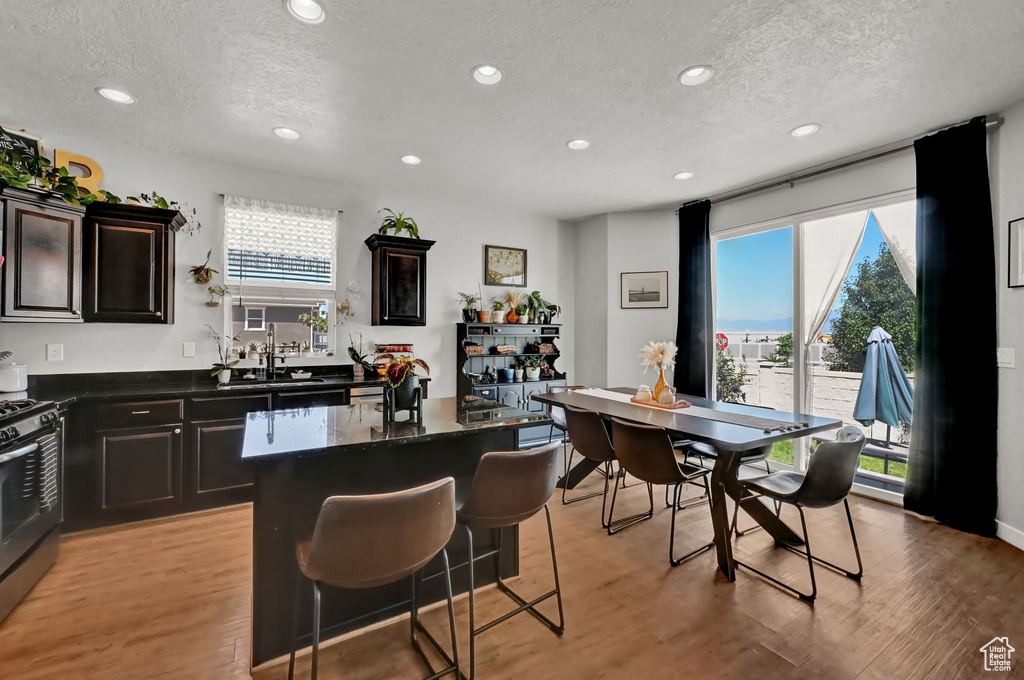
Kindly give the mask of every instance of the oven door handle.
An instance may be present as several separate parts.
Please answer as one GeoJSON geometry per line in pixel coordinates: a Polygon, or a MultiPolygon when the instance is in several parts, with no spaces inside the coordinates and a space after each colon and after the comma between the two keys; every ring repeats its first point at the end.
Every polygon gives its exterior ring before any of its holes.
{"type": "Polygon", "coordinates": [[[9,452],[0,455],[0,463],[5,463],[35,451],[39,448],[39,443],[31,443],[9,452]]]}

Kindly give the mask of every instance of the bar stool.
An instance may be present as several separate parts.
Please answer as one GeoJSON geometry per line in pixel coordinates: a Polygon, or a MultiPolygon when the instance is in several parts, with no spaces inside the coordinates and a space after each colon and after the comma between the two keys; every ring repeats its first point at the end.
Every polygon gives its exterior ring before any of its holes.
{"type": "MultiPolygon", "coordinates": [[[[856,581],[860,581],[863,574],[863,567],[848,500],[865,440],[862,430],[854,426],[846,426],[838,432],[835,441],[821,443],[811,458],[806,473],[781,471],[768,475],[740,481],[744,488],[752,493],[745,501],[762,497],[795,506],[799,512],[806,551],[790,545],[777,543],[781,547],[807,558],[812,589],[809,595],[737,559],[735,564],[749,570],[797,595],[800,599],[813,604],[817,590],[813,564],[817,562],[836,570],[856,581]],[[813,556],[811,551],[804,512],[804,508],[828,508],[841,502],[844,504],[858,567],[857,573],[813,556]]],[[[734,512],[740,507],[738,499],[734,512]]]]}
{"type": "Polygon", "coordinates": [[[564,631],[564,616],[550,512],[547,503],[554,491],[557,480],[557,458],[559,446],[556,441],[543,446],[525,451],[487,453],[482,456],[466,498],[457,511],[457,521],[466,531],[468,546],[470,653],[470,680],[475,677],[475,640],[477,636],[517,614],[527,611],[561,637],[564,631]],[[538,513],[542,508],[545,512],[554,577],[554,589],[528,602],[504,583],[500,576],[502,534],[503,528],[515,526],[538,513]],[[518,604],[517,608],[477,628],[475,620],[475,563],[489,557],[494,557],[498,588],[518,604]],[[473,528],[497,530],[497,549],[478,555],[473,554],[473,528]],[[558,624],[536,609],[536,605],[552,597],[556,598],[558,610],[558,624]]]}
{"type": "Polygon", "coordinates": [[[297,544],[298,576],[292,623],[293,640],[289,663],[288,679],[293,680],[298,630],[299,591],[305,576],[313,585],[312,677],[317,678],[320,629],[321,589],[323,585],[346,589],[364,589],[390,584],[412,576],[410,632],[412,644],[431,674],[426,680],[432,680],[450,674],[460,674],[449,564],[445,546],[455,530],[455,486],[453,478],[449,477],[425,485],[397,492],[362,496],[331,496],[323,503],[310,540],[297,544]],[[416,597],[417,573],[439,553],[442,557],[452,644],[451,658],[419,621],[416,597]],[[422,633],[448,665],[435,673],[418,640],[417,631],[422,633]]]}
{"type": "Polygon", "coordinates": [[[711,502],[708,484],[709,469],[679,461],[667,431],[658,427],[635,424],[612,418],[612,431],[616,454],[620,463],[630,474],[650,484],[663,484],[674,489],[673,496],[669,548],[669,562],[674,568],[686,560],[712,547],[715,543],[709,542],[678,558],[674,557],[674,549],[676,518],[682,487],[698,480],[702,483],[710,512],[711,502]]]}
{"type": "MultiPolygon", "coordinates": [[[[554,431],[559,430],[561,434],[562,446],[563,476],[568,475],[569,468],[567,454],[567,427],[563,408],[555,405],[548,405],[548,415],[552,419],[552,423],[549,429],[549,443],[553,441],[554,431]]],[[[576,385],[573,386],[551,385],[547,391],[551,394],[556,394],[569,392],[582,389],[586,386],[576,385]]]]}
{"type": "Polygon", "coordinates": [[[653,517],[653,492],[650,484],[646,484],[650,502],[650,510],[617,520],[613,520],[615,499],[617,494],[613,493],[611,507],[607,506],[609,479],[613,480],[613,487],[618,488],[617,479],[623,472],[615,473],[613,464],[616,459],[616,454],[602,417],[595,411],[566,406],[565,410],[567,429],[573,447],[570,453],[570,462],[575,451],[592,461],[605,465],[604,490],[567,500],[565,496],[568,484],[562,487],[562,504],[567,504],[599,495],[603,495],[601,515],[601,525],[611,535],[628,527],[653,517]],[[607,508],[607,521],[604,517],[607,508]]]}

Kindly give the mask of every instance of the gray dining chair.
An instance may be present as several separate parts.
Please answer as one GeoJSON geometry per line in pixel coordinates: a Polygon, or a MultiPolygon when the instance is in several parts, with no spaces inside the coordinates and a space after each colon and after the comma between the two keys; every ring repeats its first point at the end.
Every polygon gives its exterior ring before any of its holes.
{"type": "MultiPolygon", "coordinates": [[[[567,427],[564,409],[562,407],[554,405],[548,405],[548,414],[552,421],[549,431],[549,443],[553,442],[555,429],[559,430],[562,447],[562,456],[563,476],[568,475],[569,469],[569,462],[567,448],[569,443],[567,431],[567,427]]],[[[586,386],[578,385],[569,386],[567,385],[553,385],[548,388],[548,394],[556,394],[565,393],[582,389],[586,386]]]]}
{"type": "MultiPolygon", "coordinates": [[[[856,426],[846,426],[838,432],[835,441],[822,443],[811,457],[807,472],[781,471],[755,478],[740,480],[740,484],[753,495],[745,498],[765,498],[796,507],[800,516],[805,550],[784,543],[778,546],[807,558],[811,584],[811,593],[805,593],[739,560],[735,560],[736,564],[749,570],[797,595],[800,599],[813,604],[817,594],[814,566],[815,561],[836,570],[859,582],[863,574],[863,566],[848,500],[865,440],[863,432],[856,426]],[[840,503],[844,504],[857,564],[857,571],[853,572],[812,555],[804,510],[830,507],[840,503]]],[[[734,512],[738,512],[739,504],[737,500],[734,512]]]]}

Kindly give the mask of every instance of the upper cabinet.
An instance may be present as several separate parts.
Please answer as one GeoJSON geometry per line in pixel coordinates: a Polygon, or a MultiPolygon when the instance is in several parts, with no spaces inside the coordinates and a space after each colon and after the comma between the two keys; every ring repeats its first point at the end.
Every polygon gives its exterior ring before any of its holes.
{"type": "Polygon", "coordinates": [[[71,206],[48,192],[5,188],[0,189],[4,227],[0,235],[4,263],[2,269],[2,318],[7,321],[53,321],[82,322],[81,306],[82,292],[82,229],[84,208],[71,206]]]}
{"type": "Polygon", "coordinates": [[[87,209],[85,223],[84,291],[83,312],[85,321],[98,322],[173,323],[174,299],[174,257],[175,231],[186,222],[180,212],[129,204],[94,203],[87,209]]]}
{"type": "Polygon", "coordinates": [[[436,241],[375,234],[367,238],[365,242],[372,254],[372,325],[413,326],[426,326],[426,253],[436,241]]]}

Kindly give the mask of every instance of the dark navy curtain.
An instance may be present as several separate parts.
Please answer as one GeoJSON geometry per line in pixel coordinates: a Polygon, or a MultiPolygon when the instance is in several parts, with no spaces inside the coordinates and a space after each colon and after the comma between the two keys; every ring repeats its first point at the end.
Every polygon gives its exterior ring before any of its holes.
{"type": "Polygon", "coordinates": [[[674,385],[678,392],[687,395],[708,398],[714,398],[711,382],[713,354],[714,326],[712,315],[712,292],[709,217],[711,205],[709,199],[684,205],[679,212],[679,270],[677,303],[678,307],[677,328],[675,341],[678,348],[677,362],[674,373],[674,385]]]}
{"type": "Polygon", "coordinates": [[[917,173],[917,326],[915,388],[910,452],[904,503],[906,508],[961,530],[986,536],[995,536],[997,503],[996,450],[997,407],[995,247],[989,182],[985,119],[977,118],[968,123],[915,141],[917,173]]]}

